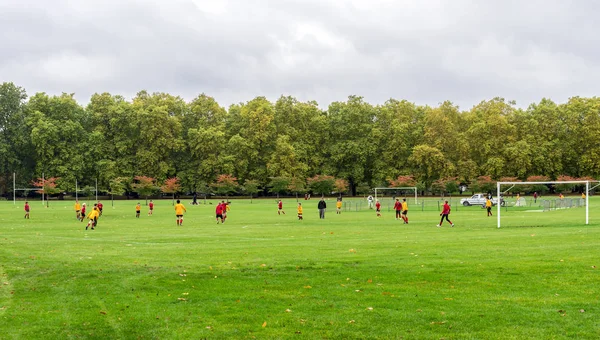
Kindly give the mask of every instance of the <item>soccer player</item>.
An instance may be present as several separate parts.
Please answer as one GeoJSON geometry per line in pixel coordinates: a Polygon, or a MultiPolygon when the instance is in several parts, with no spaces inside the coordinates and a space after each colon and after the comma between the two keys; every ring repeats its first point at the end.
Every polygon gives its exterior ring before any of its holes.
{"type": "Polygon", "coordinates": [[[101,213],[99,208],[97,204],[94,204],[94,206],[92,210],[92,212],[95,212],[93,220],[93,229],[98,226],[97,225],[98,219],[101,213]]]}
{"type": "Polygon", "coordinates": [[[583,199],[587,198],[586,197],[585,193],[583,192],[582,191],[581,198],[583,199]]]}
{"type": "Polygon", "coordinates": [[[177,226],[182,226],[183,220],[183,213],[187,211],[184,205],[182,204],[181,203],[179,199],[178,198],[177,203],[174,208],[176,213],[176,216],[177,226]]]}
{"type": "Polygon", "coordinates": [[[394,209],[396,213],[396,220],[397,220],[403,216],[401,216],[402,210],[402,203],[398,200],[400,199],[396,199],[395,203],[394,204],[394,209]]]}
{"type": "Polygon", "coordinates": [[[402,210],[402,219],[403,219],[405,224],[408,224],[408,219],[407,215],[408,211],[408,205],[405,198],[404,197],[402,204],[401,202],[402,210]]]}
{"type": "Polygon", "coordinates": [[[77,199],[74,206],[74,207],[76,214],[77,221],[81,219],[81,206],[77,199]]]}
{"type": "Polygon", "coordinates": [[[25,219],[29,219],[30,217],[30,207],[28,203],[29,202],[25,202],[25,206],[24,207],[25,213],[24,217],[25,219]]]}
{"type": "Polygon", "coordinates": [[[492,201],[488,198],[487,197],[485,205],[487,210],[487,215],[488,217],[492,216],[492,201]]]}
{"type": "Polygon", "coordinates": [[[86,215],[86,203],[83,203],[82,206],[80,216],[80,220],[82,223],[86,215]]]}
{"type": "Polygon", "coordinates": [[[138,202],[136,206],[136,218],[139,218],[140,216],[141,206],[139,202],[138,202]]]}
{"type": "Polygon", "coordinates": [[[318,204],[318,208],[320,216],[320,219],[324,219],[325,217],[326,206],[326,202],[325,202],[323,197],[322,197],[318,204]]]}
{"type": "Polygon", "coordinates": [[[221,203],[218,203],[216,207],[215,214],[216,212],[216,220],[218,225],[219,223],[219,218],[221,221],[221,223],[224,223],[223,212],[224,207],[223,207],[221,203]]]}
{"type": "Polygon", "coordinates": [[[99,200],[97,203],[97,207],[99,212],[99,216],[102,216],[103,210],[103,205],[99,200]]]}
{"type": "Polygon", "coordinates": [[[97,218],[98,214],[99,214],[97,209],[92,209],[92,210],[88,215],[88,223],[85,229],[87,230],[91,225],[91,229],[94,230],[97,222],[97,218]]]}
{"type": "Polygon", "coordinates": [[[221,203],[222,209],[222,213],[223,221],[225,221],[227,217],[228,207],[229,202],[222,201],[221,203]]]}
{"type": "Polygon", "coordinates": [[[298,203],[297,214],[298,212],[298,220],[303,220],[303,206],[302,208],[301,203],[298,203]]]}
{"type": "Polygon", "coordinates": [[[368,205],[369,209],[373,209],[373,196],[369,195],[367,199],[368,203],[368,205]]]}
{"type": "Polygon", "coordinates": [[[285,211],[284,211],[282,206],[283,206],[282,202],[280,199],[278,202],[278,214],[279,216],[282,212],[285,216],[285,211]]]}
{"type": "Polygon", "coordinates": [[[336,214],[341,214],[342,205],[342,201],[341,198],[338,198],[336,204],[336,214]]]}
{"type": "Polygon", "coordinates": [[[440,222],[437,226],[437,227],[441,227],[441,226],[443,222],[444,218],[451,224],[451,227],[454,227],[454,224],[448,219],[448,215],[449,215],[451,210],[450,205],[449,205],[447,200],[446,200],[443,206],[443,209],[441,214],[440,212],[440,216],[442,216],[440,222]]]}
{"type": "Polygon", "coordinates": [[[380,200],[377,200],[375,205],[376,209],[376,211],[377,217],[381,217],[381,213],[380,208],[381,210],[381,205],[379,201],[380,200]]]}
{"type": "Polygon", "coordinates": [[[154,204],[152,200],[150,200],[149,205],[148,217],[149,215],[150,217],[153,213],[154,204]]]}
{"type": "Polygon", "coordinates": [[[533,196],[534,198],[534,203],[538,203],[537,202],[538,195],[537,192],[534,192],[533,196]]]}

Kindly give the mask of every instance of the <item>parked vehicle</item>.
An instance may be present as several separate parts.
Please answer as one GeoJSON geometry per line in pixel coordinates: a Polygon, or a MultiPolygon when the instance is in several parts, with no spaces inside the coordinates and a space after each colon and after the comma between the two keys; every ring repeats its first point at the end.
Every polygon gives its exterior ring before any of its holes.
{"type": "MultiPolygon", "coordinates": [[[[487,194],[476,194],[468,198],[464,198],[460,200],[460,204],[464,206],[481,205],[479,206],[485,207],[487,194]]],[[[492,198],[492,204],[493,206],[497,205],[498,202],[496,198],[492,198]]],[[[502,197],[500,200],[501,207],[505,205],[505,201],[502,197]]]]}

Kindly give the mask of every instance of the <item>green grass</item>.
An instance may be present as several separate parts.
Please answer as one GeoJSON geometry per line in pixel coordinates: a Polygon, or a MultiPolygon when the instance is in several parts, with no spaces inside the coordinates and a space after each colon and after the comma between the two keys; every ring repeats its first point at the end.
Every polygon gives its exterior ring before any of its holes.
{"type": "Polygon", "coordinates": [[[451,216],[456,227],[435,228],[439,220],[436,200],[429,200],[423,211],[412,203],[409,226],[401,224],[385,208],[383,218],[376,219],[373,211],[334,213],[332,200],[325,220],[318,220],[317,200],[303,201],[305,221],[296,220],[295,200],[284,200],[286,216],[277,216],[275,200],[234,200],[227,223],[218,226],[214,220],[214,205],[188,206],[183,227],[176,227],[170,200],[157,202],[154,216],[148,217],[144,208],[140,219],[134,218],[134,201],[105,202],[105,212],[96,231],[84,231],[84,224],[75,220],[71,202],[52,201],[48,209],[33,201],[30,221],[23,219],[23,202],[0,202],[0,339],[71,338],[184,338],[318,338],[501,339],[600,338],[598,274],[600,239],[600,199],[591,199],[590,224],[586,226],[584,208],[539,213],[518,209],[503,210],[503,228],[497,230],[495,216],[489,219],[480,207],[455,207],[451,216]]]}

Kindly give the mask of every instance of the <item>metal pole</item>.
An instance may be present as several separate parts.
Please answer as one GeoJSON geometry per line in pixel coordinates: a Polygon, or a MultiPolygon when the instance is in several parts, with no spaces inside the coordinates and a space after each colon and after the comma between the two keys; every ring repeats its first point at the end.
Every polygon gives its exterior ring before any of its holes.
{"type": "Polygon", "coordinates": [[[414,187],[415,193],[415,204],[418,204],[417,193],[417,187],[414,187]]]}
{"type": "Polygon", "coordinates": [[[500,189],[500,185],[501,184],[497,183],[497,228],[500,228],[500,220],[501,204],[500,189]]]}
{"type": "Polygon", "coordinates": [[[76,202],[78,199],[78,182],[76,178],[76,186],[75,190],[76,196],[76,202]]]}
{"type": "Polygon", "coordinates": [[[590,224],[589,223],[589,181],[587,181],[586,184],[586,225],[590,224]]]}
{"type": "Polygon", "coordinates": [[[17,204],[16,203],[16,174],[17,173],[13,172],[13,205],[17,204]]]}
{"type": "Polygon", "coordinates": [[[98,187],[97,182],[97,177],[96,180],[96,189],[95,187],[96,191],[96,203],[98,200],[98,190],[97,185],[98,187]]]}
{"type": "Polygon", "coordinates": [[[43,172],[42,179],[42,202],[44,206],[44,193],[45,175],[43,172]]]}

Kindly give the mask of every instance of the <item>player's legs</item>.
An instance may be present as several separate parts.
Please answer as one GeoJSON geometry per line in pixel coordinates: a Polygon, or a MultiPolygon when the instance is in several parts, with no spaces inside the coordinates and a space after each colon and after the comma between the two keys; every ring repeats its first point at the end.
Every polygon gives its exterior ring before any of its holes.
{"type": "Polygon", "coordinates": [[[406,212],[406,210],[402,212],[402,218],[404,221],[404,223],[408,224],[407,210],[406,212]]]}

